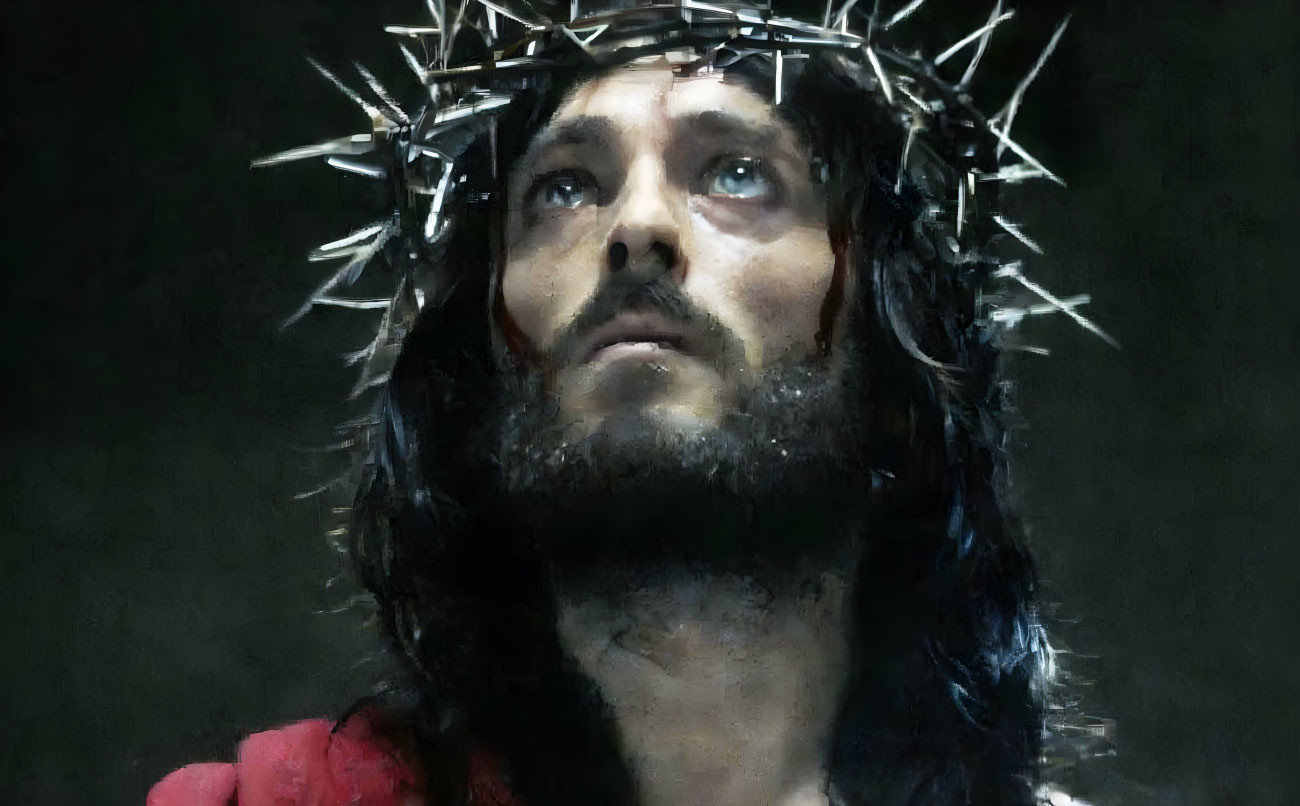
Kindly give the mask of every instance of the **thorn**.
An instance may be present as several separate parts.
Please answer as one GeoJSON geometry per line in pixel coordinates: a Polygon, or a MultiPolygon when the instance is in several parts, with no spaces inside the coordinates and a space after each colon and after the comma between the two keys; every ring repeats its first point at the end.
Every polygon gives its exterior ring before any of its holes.
{"type": "Polygon", "coordinates": [[[934,59],[934,66],[940,66],[948,59],[977,39],[981,39],[981,48],[987,44],[987,37],[996,26],[1014,17],[1014,11],[1009,11],[969,34],[951,46],[934,59]]]}
{"type": "Polygon", "coordinates": [[[881,26],[883,30],[887,30],[908,17],[922,5],[926,0],[914,0],[897,12],[887,21],[881,26]]]}
{"type": "Polygon", "coordinates": [[[914,123],[909,129],[900,160],[894,191],[896,195],[901,192],[901,186],[912,146],[919,127],[914,123]]]}
{"type": "MultiPolygon", "coordinates": [[[[1038,304],[1021,307],[1017,306],[995,307],[990,314],[991,321],[1002,324],[1009,329],[1017,326],[1026,316],[1041,316],[1060,312],[1061,308],[1051,304],[1038,304]]],[[[1087,294],[1081,294],[1059,300],[1062,307],[1074,309],[1091,301],[1091,296],[1087,294]]]]}
{"type": "Polygon", "coordinates": [[[1021,164],[1005,167],[995,173],[982,174],[977,177],[977,181],[981,182],[996,181],[1014,184],[1029,179],[1042,178],[1046,176],[1043,170],[1021,164]]]}
{"type": "Polygon", "coordinates": [[[607,23],[601,25],[595,26],[593,32],[584,39],[577,36],[577,31],[584,31],[593,29],[580,28],[575,30],[565,26],[560,27],[560,31],[572,41],[583,49],[587,49],[592,42],[610,27],[607,23]]]}
{"type": "Polygon", "coordinates": [[[390,304],[392,300],[373,298],[362,299],[326,296],[322,296],[314,299],[312,304],[358,310],[369,310],[386,309],[390,304]]]}
{"type": "Polygon", "coordinates": [[[959,240],[962,236],[966,212],[966,186],[964,182],[958,182],[958,194],[956,230],[956,236],[959,240]]]}
{"type": "MultiPolygon", "coordinates": [[[[957,87],[968,87],[973,77],[976,69],[984,54],[991,39],[993,29],[989,28],[981,38],[979,45],[957,87]]],[[[1003,0],[997,0],[989,17],[990,24],[1001,15],[1003,0]]]]}
{"type": "Polygon", "coordinates": [[[476,0],[482,5],[489,10],[501,15],[528,28],[532,28],[537,24],[536,21],[528,21],[500,5],[489,0],[476,0]]]}
{"type": "Polygon", "coordinates": [[[343,154],[360,155],[373,151],[373,134],[359,134],[348,137],[338,138],[311,145],[297,147],[252,160],[249,166],[253,168],[267,167],[288,162],[334,154],[343,154]]]}
{"type": "Polygon", "coordinates": [[[326,162],[329,166],[345,172],[357,174],[368,178],[379,179],[387,178],[387,169],[383,166],[362,162],[335,155],[327,157],[326,162]]]}
{"type": "Polygon", "coordinates": [[[373,355],[374,349],[374,344],[370,346],[357,351],[345,353],[341,355],[343,359],[345,367],[351,367],[364,360],[368,359],[373,355]]]}
{"type": "Polygon", "coordinates": [[[384,223],[381,222],[356,231],[340,239],[319,246],[313,251],[325,253],[353,245],[360,242],[381,231],[384,227],[384,223]]]}
{"type": "Polygon", "coordinates": [[[427,81],[427,70],[407,47],[402,42],[398,46],[401,51],[408,65],[419,79],[423,83],[427,81]]]}
{"type": "Polygon", "coordinates": [[[373,74],[358,62],[353,61],[354,67],[377,97],[383,102],[398,122],[404,125],[410,125],[411,121],[409,117],[373,74]]]}
{"type": "MultiPolygon", "coordinates": [[[[1001,130],[1004,134],[1009,136],[1016,113],[1025,93],[1029,86],[1034,80],[1056,47],[1071,19],[1068,14],[1058,25],[1048,43],[1027,75],[1017,86],[1007,104],[992,120],[1001,120],[1001,130]]],[[[1009,143],[1001,143],[995,153],[999,159],[1009,143]]]]}
{"type": "Polygon", "coordinates": [[[381,113],[379,109],[369,103],[356,92],[341,82],[333,73],[312,57],[308,56],[307,61],[340,91],[361,107],[372,120],[383,120],[395,126],[397,124],[381,113]]]}
{"type": "Polygon", "coordinates": [[[874,51],[868,44],[864,48],[869,61],[875,72],[888,105],[893,106],[893,99],[892,88],[874,51]]]}
{"type": "Polygon", "coordinates": [[[774,100],[774,106],[780,106],[782,99],[783,63],[782,52],[776,49],[774,56],[775,63],[774,100]]]}
{"type": "Polygon", "coordinates": [[[1044,347],[1025,345],[1015,345],[1010,347],[1013,351],[1026,353],[1046,357],[1050,356],[1050,350],[1044,347]]]}
{"type": "Polygon", "coordinates": [[[437,187],[424,228],[424,236],[426,241],[433,241],[438,233],[438,220],[454,166],[453,162],[445,162],[443,171],[443,175],[437,187]]]}
{"type": "MultiPolygon", "coordinates": [[[[831,28],[835,27],[839,27],[844,25],[848,15],[860,0],[847,0],[833,19],[830,25],[826,26],[831,28]]],[[[828,13],[830,8],[830,2],[828,1],[828,13]]]]}
{"type": "Polygon", "coordinates": [[[418,39],[423,36],[439,35],[441,33],[440,28],[425,26],[384,25],[384,31],[388,33],[401,36],[405,36],[418,39]]]}
{"type": "Polygon", "coordinates": [[[440,30],[445,28],[443,12],[446,6],[439,0],[426,0],[426,5],[436,25],[440,30]],[[443,6],[442,10],[438,6],[443,6]]]}
{"type": "Polygon", "coordinates": [[[995,135],[1001,142],[1024,160],[1042,173],[1045,177],[1065,188],[1066,182],[1050,171],[1018,144],[1013,141],[991,121],[987,121],[986,125],[989,131],[995,135]]]}
{"type": "Polygon", "coordinates": [[[1014,279],[1027,289],[1075,321],[1082,327],[1100,338],[1114,348],[1121,349],[1119,343],[1102,329],[1044,288],[1023,275],[1020,270],[1021,262],[1015,261],[1000,268],[993,276],[997,277],[1014,279]]]}
{"type": "Polygon", "coordinates": [[[1034,252],[1038,254],[1043,254],[1043,249],[1033,240],[1026,235],[1014,224],[1008,221],[999,215],[994,215],[993,220],[1006,231],[1034,252]]]}
{"type": "Polygon", "coordinates": [[[348,400],[354,400],[359,397],[367,390],[385,384],[389,379],[391,373],[385,372],[379,375],[368,378],[363,374],[348,396],[348,400]]]}
{"type": "Polygon", "coordinates": [[[308,300],[281,325],[281,330],[286,329],[304,316],[314,305],[318,299],[324,297],[341,284],[349,286],[355,281],[368,262],[375,257],[387,242],[398,230],[397,223],[387,223],[378,234],[376,238],[346,264],[328,278],[309,296],[308,300]]]}
{"type": "Polygon", "coordinates": [[[321,494],[329,490],[340,486],[350,480],[352,473],[348,472],[328,481],[323,484],[309,490],[297,493],[292,496],[293,500],[304,500],[321,494]]]}

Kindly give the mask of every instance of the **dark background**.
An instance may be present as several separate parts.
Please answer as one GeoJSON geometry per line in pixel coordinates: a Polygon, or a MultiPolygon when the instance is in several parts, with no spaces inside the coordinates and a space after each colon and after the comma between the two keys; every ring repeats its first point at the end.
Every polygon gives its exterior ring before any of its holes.
{"type": "MultiPolygon", "coordinates": [[[[313,615],[346,599],[348,585],[326,586],[341,564],[322,536],[329,502],[291,499],[330,468],[292,447],[328,441],[351,380],[334,355],[368,340],[356,318],[314,316],[285,334],[276,328],[321,275],[304,253],[375,217],[361,185],[314,163],[252,173],[250,157],[364,128],[362,116],[304,64],[308,51],[342,69],[356,56],[409,95],[413,88],[382,23],[424,21],[422,3],[224,2],[76,5],[22,0],[4,7],[4,293],[0,321],[0,595],[5,628],[0,669],[0,787],[8,804],[140,804],[149,783],[184,762],[230,757],[239,736],[286,721],[339,712],[384,676],[360,614],[313,615]]],[[[1300,641],[1295,530],[1300,269],[1296,257],[1296,10],[1289,2],[1076,2],[1073,23],[1053,61],[1030,91],[1014,133],[1072,187],[1027,189],[1015,214],[1049,250],[1030,273],[1059,294],[1092,293],[1087,312],[1124,344],[1117,352],[1061,318],[1023,325],[1053,356],[1020,358],[1018,483],[1063,643],[1091,714],[1117,719],[1119,755],[1094,774],[1128,803],[1265,804],[1293,802],[1300,789],[1300,641]]],[[[996,110],[1069,6],[1056,1],[1022,0],[1020,17],[998,35],[975,95],[996,110]]],[[[913,26],[931,54],[983,19],[987,9],[938,0],[913,26]]]]}

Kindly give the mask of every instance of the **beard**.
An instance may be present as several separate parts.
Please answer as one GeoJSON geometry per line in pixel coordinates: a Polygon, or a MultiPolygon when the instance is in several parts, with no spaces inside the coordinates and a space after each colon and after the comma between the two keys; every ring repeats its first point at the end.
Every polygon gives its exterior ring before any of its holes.
{"type": "MultiPolygon", "coordinates": [[[[499,391],[498,402],[480,437],[493,457],[491,499],[479,506],[504,534],[515,536],[515,548],[534,552],[561,567],[663,564],[703,564],[748,573],[819,553],[839,551],[862,520],[870,487],[863,431],[865,416],[862,361],[849,332],[834,366],[825,355],[763,371],[755,381],[740,389],[714,426],[686,429],[672,426],[642,407],[632,406],[611,413],[595,433],[576,438],[561,416],[556,393],[546,388],[543,369],[534,369],[499,391]]],[[[729,333],[707,314],[694,309],[671,288],[598,296],[556,344],[571,345],[575,336],[628,308],[649,309],[709,333],[724,354],[739,354],[729,333]]]]}

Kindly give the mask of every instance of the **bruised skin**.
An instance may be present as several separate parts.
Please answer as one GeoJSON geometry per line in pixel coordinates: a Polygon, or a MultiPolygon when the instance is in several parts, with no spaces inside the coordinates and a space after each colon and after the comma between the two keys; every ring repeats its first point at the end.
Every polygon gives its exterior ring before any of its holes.
{"type": "Polygon", "coordinates": [[[716,425],[742,384],[755,383],[758,372],[781,363],[803,361],[816,352],[823,304],[831,290],[837,261],[828,236],[825,194],[810,180],[810,155],[792,128],[775,116],[769,102],[735,82],[725,83],[720,73],[684,79],[661,62],[622,69],[581,86],[568,97],[512,173],[507,228],[507,261],[500,288],[505,312],[537,354],[546,355],[561,332],[617,270],[666,274],[690,303],[711,315],[740,345],[742,354],[720,361],[716,355],[696,355],[646,342],[640,350],[590,361],[583,355],[562,366],[549,367],[562,413],[582,434],[596,432],[608,416],[635,406],[679,430],[716,425]],[[622,268],[611,264],[611,254],[627,255],[622,268]]]}

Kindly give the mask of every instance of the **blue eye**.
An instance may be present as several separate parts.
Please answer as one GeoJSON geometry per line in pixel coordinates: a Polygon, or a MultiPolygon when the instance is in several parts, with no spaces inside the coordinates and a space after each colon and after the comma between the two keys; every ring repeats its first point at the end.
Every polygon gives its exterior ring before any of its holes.
{"type": "Polygon", "coordinates": [[[552,176],[544,181],[539,194],[541,206],[545,208],[559,208],[574,209],[588,199],[588,189],[579,177],[571,173],[565,173],[552,176]]]}
{"type": "Polygon", "coordinates": [[[719,162],[706,177],[707,195],[735,199],[755,199],[765,197],[772,193],[772,185],[760,160],[754,158],[728,157],[719,162]]]}

